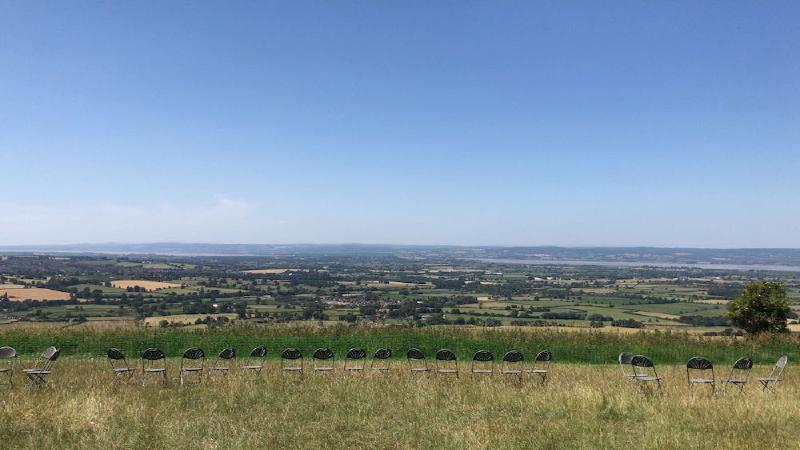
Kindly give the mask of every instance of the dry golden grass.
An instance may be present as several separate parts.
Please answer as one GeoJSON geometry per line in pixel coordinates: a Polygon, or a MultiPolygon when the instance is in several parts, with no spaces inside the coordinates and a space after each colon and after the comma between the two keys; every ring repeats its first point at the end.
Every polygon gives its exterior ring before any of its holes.
{"type": "Polygon", "coordinates": [[[636,311],[635,314],[650,317],[665,319],[673,320],[677,320],[681,317],[678,315],[664,313],[648,311],[636,311]]]}
{"type": "Polygon", "coordinates": [[[163,389],[154,378],[143,388],[139,372],[132,383],[112,386],[107,364],[103,359],[83,360],[73,358],[58,362],[48,388],[29,389],[17,373],[15,386],[6,389],[0,408],[0,440],[5,448],[478,448],[798,448],[795,429],[800,417],[800,378],[790,369],[777,394],[763,394],[752,384],[743,395],[730,391],[711,396],[706,392],[688,396],[683,367],[661,368],[665,383],[662,394],[643,394],[622,381],[618,368],[611,366],[553,365],[551,380],[545,385],[495,376],[474,379],[463,368],[461,380],[439,376],[412,377],[403,363],[395,363],[390,374],[335,374],[281,377],[276,363],[270,363],[259,377],[233,372],[228,379],[218,378],[198,385],[180,386],[177,381],[178,360],[170,360],[170,385],[163,389]]]}
{"type": "Polygon", "coordinates": [[[158,326],[163,319],[171,323],[176,324],[190,325],[195,324],[198,319],[204,319],[207,317],[219,318],[220,317],[226,317],[230,320],[234,320],[239,316],[234,313],[225,313],[221,314],[184,314],[161,316],[148,317],[143,319],[144,326],[158,326]]]}
{"type": "Polygon", "coordinates": [[[0,287],[0,297],[7,294],[10,301],[39,300],[44,301],[57,300],[70,300],[70,295],[69,293],[43,288],[12,288],[0,287]]]}
{"type": "Polygon", "coordinates": [[[116,280],[112,282],[112,286],[117,288],[126,289],[130,287],[135,287],[137,286],[149,291],[171,288],[180,288],[181,284],[144,280],[116,280]]]}

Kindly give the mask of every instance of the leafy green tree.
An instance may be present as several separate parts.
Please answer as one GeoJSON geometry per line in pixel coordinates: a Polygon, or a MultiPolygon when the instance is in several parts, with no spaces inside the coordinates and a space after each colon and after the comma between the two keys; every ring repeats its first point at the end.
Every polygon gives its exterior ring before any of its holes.
{"type": "Polygon", "coordinates": [[[786,320],[789,314],[790,310],[784,285],[780,282],[763,281],[748,283],[741,294],[729,304],[727,316],[732,324],[750,333],[769,332],[783,332],[787,330],[786,320]]]}

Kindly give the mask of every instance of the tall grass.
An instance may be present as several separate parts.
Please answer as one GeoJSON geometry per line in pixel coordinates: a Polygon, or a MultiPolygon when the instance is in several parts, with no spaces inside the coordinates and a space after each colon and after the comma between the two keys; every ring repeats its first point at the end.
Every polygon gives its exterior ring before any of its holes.
{"type": "Polygon", "coordinates": [[[544,385],[497,376],[474,378],[463,373],[460,379],[442,376],[412,377],[402,362],[396,361],[391,372],[384,374],[307,374],[303,377],[280,375],[276,362],[270,362],[259,377],[235,371],[227,378],[219,378],[196,385],[178,386],[175,360],[169,361],[171,385],[163,389],[155,380],[142,387],[138,372],[133,383],[113,385],[104,358],[70,358],[58,363],[47,388],[33,389],[18,384],[4,389],[0,409],[0,440],[4,448],[128,448],[394,448],[742,448],[797,448],[796,424],[800,421],[800,376],[790,367],[776,394],[763,394],[751,383],[741,395],[732,390],[720,391],[714,397],[704,390],[688,395],[682,366],[660,367],[665,384],[662,394],[639,393],[625,382],[616,368],[575,364],[553,364],[550,382],[544,385]]]}
{"type": "Polygon", "coordinates": [[[794,361],[800,360],[799,339],[793,335],[737,338],[703,337],[681,333],[646,332],[627,334],[622,333],[561,331],[552,329],[497,329],[441,327],[411,327],[401,326],[379,327],[347,326],[322,327],[310,326],[234,326],[209,330],[187,331],[176,329],[91,330],[47,329],[17,329],[0,332],[0,345],[12,345],[22,354],[33,355],[51,344],[61,348],[63,356],[103,356],[108,347],[118,347],[130,356],[136,357],[147,347],[159,347],[169,356],[179,356],[186,348],[194,346],[203,348],[210,354],[230,345],[243,357],[256,345],[267,345],[270,357],[275,358],[284,347],[296,347],[308,355],[317,347],[331,347],[339,358],[351,347],[360,346],[372,352],[379,347],[390,347],[396,357],[402,357],[409,348],[417,347],[430,354],[441,348],[451,348],[461,360],[468,359],[478,350],[485,349],[500,355],[511,349],[520,349],[528,356],[544,349],[552,350],[556,361],[576,363],[599,364],[614,362],[621,351],[645,354],[660,364],[680,364],[692,356],[704,356],[718,363],[728,363],[746,355],[753,356],[757,363],[770,363],[785,353],[794,361]]]}

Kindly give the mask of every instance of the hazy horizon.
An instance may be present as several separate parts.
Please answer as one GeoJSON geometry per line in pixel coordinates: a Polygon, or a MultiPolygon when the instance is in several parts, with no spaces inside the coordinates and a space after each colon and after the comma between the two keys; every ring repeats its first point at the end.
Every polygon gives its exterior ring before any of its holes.
{"type": "Polygon", "coordinates": [[[800,87],[800,3],[622,2],[387,3],[297,2],[156,3],[22,2],[0,2],[0,164],[4,194],[0,198],[0,246],[122,242],[290,243],[418,245],[704,248],[800,248],[800,87]]]}

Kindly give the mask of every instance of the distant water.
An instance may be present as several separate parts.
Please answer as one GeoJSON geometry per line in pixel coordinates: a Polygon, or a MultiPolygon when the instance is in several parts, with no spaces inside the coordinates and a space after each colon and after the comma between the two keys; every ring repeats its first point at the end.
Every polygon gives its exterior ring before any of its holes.
{"type": "Polygon", "coordinates": [[[475,260],[505,264],[544,265],[563,265],[586,266],[623,267],[646,267],[669,268],[694,268],[712,270],[760,271],[796,272],[800,272],[800,266],[774,265],[752,264],[726,264],[704,263],[680,263],[635,261],[631,262],[568,260],[530,259],[477,258],[475,260]]]}

